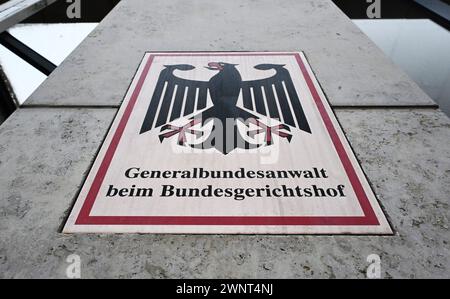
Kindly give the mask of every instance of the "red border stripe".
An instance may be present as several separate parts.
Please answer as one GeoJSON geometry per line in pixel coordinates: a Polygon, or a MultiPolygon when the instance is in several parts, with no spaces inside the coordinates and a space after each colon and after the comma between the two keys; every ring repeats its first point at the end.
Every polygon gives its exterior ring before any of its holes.
{"type": "Polygon", "coordinates": [[[89,220],[89,216],[99,191],[110,165],[125,128],[144,83],[149,71],[154,58],[154,56],[150,56],[146,64],[135,89],[127,106],[109,146],[93,182],[87,196],[76,223],[83,223],[89,220]]]}
{"type": "Polygon", "coordinates": [[[336,150],[357,197],[368,222],[375,225],[379,224],[378,220],[375,214],[359,179],[353,166],[341,141],[326,110],[321,98],[318,93],[310,76],[299,54],[296,54],[295,56],[304,77],[323,120],[333,142],[336,150]]]}

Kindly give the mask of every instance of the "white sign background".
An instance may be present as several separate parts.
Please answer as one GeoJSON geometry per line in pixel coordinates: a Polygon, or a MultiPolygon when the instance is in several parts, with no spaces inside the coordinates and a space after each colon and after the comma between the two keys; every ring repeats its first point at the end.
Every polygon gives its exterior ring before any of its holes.
{"type": "MultiPolygon", "coordinates": [[[[244,52],[210,53],[146,53],[108,135],[86,180],[64,229],[66,233],[90,232],[131,233],[202,233],[249,234],[392,234],[391,229],[340,127],[303,54],[299,53],[244,52]],[[139,133],[160,73],[164,69],[164,65],[189,64],[197,67],[191,71],[174,71],[175,76],[196,80],[208,81],[215,73],[203,67],[211,61],[220,61],[236,64],[243,80],[263,79],[273,75],[274,71],[254,70],[254,66],[260,64],[282,64],[289,71],[311,129],[312,134],[291,127],[292,141],[277,137],[274,143],[265,150],[236,150],[226,155],[214,150],[186,150],[169,140],[159,143],[160,129],[154,129],[143,134],[139,133]],[[248,198],[239,201],[232,198],[194,198],[158,197],[162,184],[171,184],[178,188],[203,188],[210,184],[215,188],[262,188],[269,185],[272,189],[284,185],[291,187],[309,187],[313,184],[326,189],[340,185],[345,185],[345,197],[328,197],[248,198]],[[327,170],[328,179],[299,178],[295,179],[161,179],[126,178],[124,172],[132,167],[148,170],[190,170],[201,167],[207,170],[228,170],[235,171],[244,167],[246,171],[269,170],[309,170],[314,167],[327,170]],[[154,195],[150,197],[127,197],[117,198],[105,197],[110,184],[119,189],[134,186],[145,188],[154,188],[154,195]]],[[[242,100],[240,96],[238,107],[242,100]]]]}

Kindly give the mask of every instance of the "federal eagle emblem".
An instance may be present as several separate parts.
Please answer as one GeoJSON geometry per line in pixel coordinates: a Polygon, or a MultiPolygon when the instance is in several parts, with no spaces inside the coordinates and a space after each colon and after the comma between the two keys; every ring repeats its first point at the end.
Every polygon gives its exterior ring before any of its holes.
{"type": "Polygon", "coordinates": [[[206,68],[217,73],[208,81],[191,80],[178,77],[173,72],[177,70],[188,71],[195,69],[193,65],[186,64],[170,65],[165,65],[161,72],[149,104],[141,129],[140,134],[156,129],[160,130],[159,138],[161,142],[168,138],[176,137],[178,145],[201,149],[209,149],[214,148],[225,155],[238,148],[245,149],[251,149],[274,144],[274,134],[290,142],[292,138],[291,129],[298,129],[311,134],[311,130],[289,72],[282,64],[261,64],[254,66],[254,70],[261,71],[275,70],[275,75],[266,78],[248,81],[243,81],[240,73],[234,64],[222,62],[210,62],[206,68]],[[198,142],[188,143],[187,134],[192,135],[198,142]],[[245,125],[246,131],[243,135],[238,126],[239,122],[245,125]],[[263,142],[256,141],[255,137],[260,134],[264,134],[263,142]],[[177,125],[172,124],[179,119],[185,120],[185,124],[177,125]],[[211,123],[209,132],[200,129],[211,123]],[[278,125],[272,125],[268,120],[277,120],[278,125]],[[238,100],[242,95],[242,104],[238,106],[238,100]],[[208,102],[208,94],[212,100],[208,102]],[[212,101],[212,105],[207,104],[212,101]]]}

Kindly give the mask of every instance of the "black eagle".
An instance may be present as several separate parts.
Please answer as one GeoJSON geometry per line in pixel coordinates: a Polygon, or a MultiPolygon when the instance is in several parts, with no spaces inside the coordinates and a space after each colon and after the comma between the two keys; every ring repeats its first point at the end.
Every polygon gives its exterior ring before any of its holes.
{"type": "Polygon", "coordinates": [[[236,148],[252,149],[261,146],[261,144],[253,144],[245,140],[241,135],[237,126],[237,120],[244,122],[247,126],[251,123],[260,128],[247,133],[253,138],[256,134],[265,133],[265,141],[267,145],[272,144],[272,133],[289,140],[293,137],[283,130],[290,131],[290,127],[296,127],[304,132],[312,133],[288,70],[283,65],[275,64],[258,64],[254,68],[261,71],[276,70],[275,74],[268,78],[249,81],[243,81],[239,72],[236,68],[237,65],[223,62],[210,62],[206,68],[213,71],[219,71],[208,81],[202,81],[183,79],[174,74],[174,70],[188,71],[196,68],[189,64],[167,65],[161,72],[139,134],[161,127],[161,132],[168,131],[160,135],[161,142],[166,138],[178,135],[178,143],[183,146],[186,142],[186,132],[200,137],[203,133],[190,128],[200,123],[203,125],[210,121],[214,121],[211,133],[204,142],[188,146],[202,149],[215,148],[226,155],[236,148]],[[283,124],[271,127],[261,122],[258,115],[280,120],[283,124]],[[182,117],[187,117],[189,121],[185,126],[179,127],[169,124],[182,117]],[[243,108],[238,107],[237,102],[242,91],[243,108]],[[208,92],[213,103],[211,107],[207,107],[208,92]]]}

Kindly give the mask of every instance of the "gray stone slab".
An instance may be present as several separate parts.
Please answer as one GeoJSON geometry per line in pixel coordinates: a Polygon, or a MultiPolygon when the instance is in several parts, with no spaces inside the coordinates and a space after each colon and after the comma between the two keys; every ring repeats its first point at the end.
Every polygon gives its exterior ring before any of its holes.
{"type": "Polygon", "coordinates": [[[82,278],[124,277],[221,278],[237,278],[364,277],[368,264],[365,257],[373,253],[381,255],[382,277],[450,277],[449,262],[449,230],[450,156],[448,145],[450,138],[450,120],[437,110],[381,109],[338,110],[337,115],[396,232],[395,236],[253,236],[151,235],[99,235],[95,234],[67,235],[58,232],[61,227],[92,160],[115,114],[115,109],[43,109],[27,108],[18,111],[0,127],[0,277],[65,277],[67,255],[78,254],[82,261],[82,278]]]}
{"type": "Polygon", "coordinates": [[[304,51],[308,58],[332,105],[355,106],[371,106],[436,105],[403,71],[397,68],[330,0],[273,0],[251,1],[230,0],[224,1],[194,0],[190,1],[176,0],[123,0],[28,100],[24,105],[58,105],[117,106],[121,101],[145,51],[304,51]]]}

